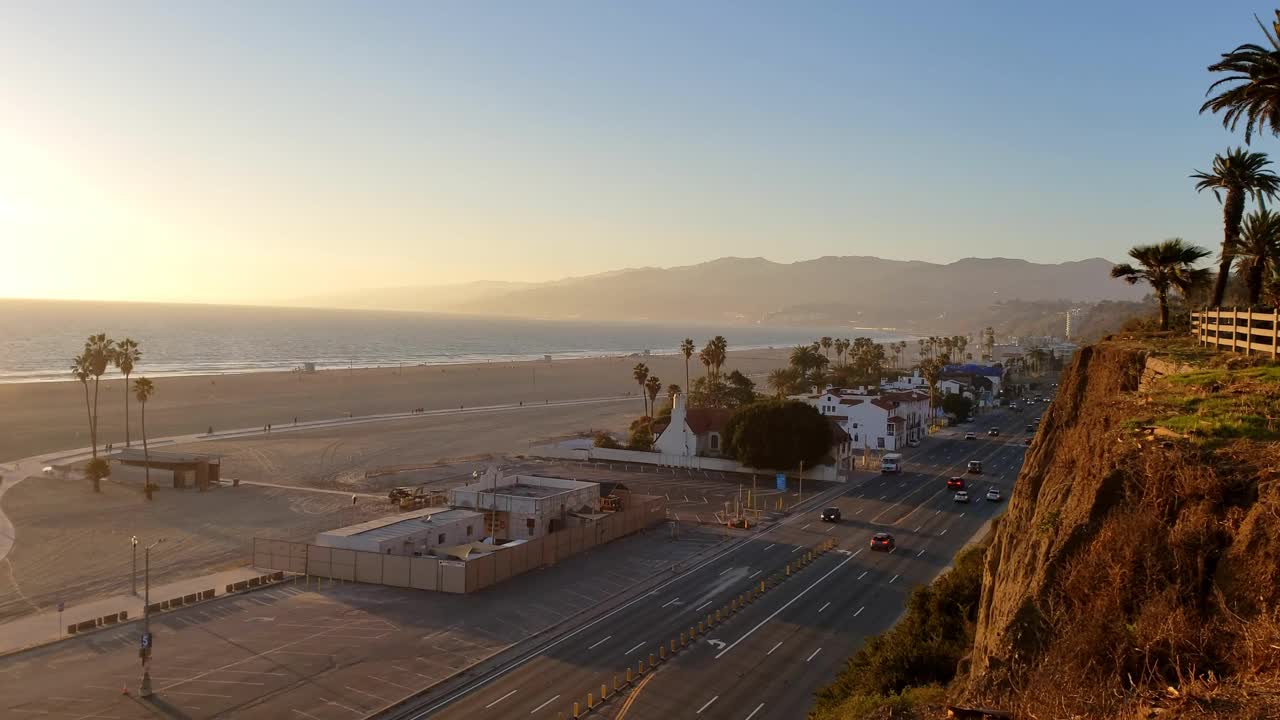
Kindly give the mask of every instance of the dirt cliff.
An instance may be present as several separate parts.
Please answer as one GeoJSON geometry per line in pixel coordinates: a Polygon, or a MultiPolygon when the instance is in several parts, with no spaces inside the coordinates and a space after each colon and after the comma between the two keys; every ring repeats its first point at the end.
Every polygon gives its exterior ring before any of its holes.
{"type": "Polygon", "coordinates": [[[954,688],[967,699],[1008,708],[1022,718],[1169,717],[1280,718],[1280,446],[1275,425],[1280,415],[1280,374],[1266,363],[1211,354],[1183,343],[1128,339],[1083,348],[1061,380],[1059,391],[1031,448],[987,556],[973,649],[954,688]]]}

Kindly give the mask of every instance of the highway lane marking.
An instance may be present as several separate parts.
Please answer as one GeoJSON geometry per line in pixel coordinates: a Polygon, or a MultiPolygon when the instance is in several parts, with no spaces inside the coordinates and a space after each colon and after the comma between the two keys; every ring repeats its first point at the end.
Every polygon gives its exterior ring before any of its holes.
{"type": "Polygon", "coordinates": [[[923,549],[917,553],[916,557],[920,557],[926,551],[923,549]]]}
{"type": "Polygon", "coordinates": [[[852,553],[852,557],[855,557],[860,554],[863,550],[863,547],[852,553]]]}
{"type": "Polygon", "coordinates": [[[547,706],[561,697],[558,693],[557,695],[551,698],[532,710],[530,716],[536,714],[547,706]]]}
{"type": "Polygon", "coordinates": [[[661,608],[665,608],[677,602],[680,598],[676,597],[669,601],[665,604],[661,606],[661,608]]]}
{"type": "Polygon", "coordinates": [[[857,579],[861,580],[867,575],[869,571],[865,571],[860,575],[859,575],[857,579]]]}
{"type": "Polygon", "coordinates": [[[750,720],[764,707],[764,703],[760,703],[744,720],[750,720]]]}
{"type": "Polygon", "coordinates": [[[738,639],[714,656],[714,659],[718,659],[731,650],[748,637],[794,603],[827,578],[853,559],[852,555],[844,560],[795,596],[790,600],[748,631],[738,639]]]}
{"type": "Polygon", "coordinates": [[[887,498],[887,495],[884,495],[880,497],[881,502],[887,498]]]}
{"type": "Polygon", "coordinates": [[[720,572],[719,575],[721,576],[729,571],[734,568],[726,568],[726,569],[720,572]]]}
{"type": "Polygon", "coordinates": [[[772,544],[771,542],[771,544],[764,548],[763,551],[767,551],[773,547],[774,547],[775,544],[772,544]]]}
{"type": "Polygon", "coordinates": [[[296,709],[292,709],[293,712],[301,715],[312,720],[321,720],[316,716],[301,710],[296,709]]]}
{"type": "MultiPolygon", "coordinates": [[[[346,686],[346,689],[373,698],[383,704],[387,703],[388,699],[350,686],[346,686]]],[[[168,691],[171,693],[174,691],[168,691]]]]}
{"type": "Polygon", "coordinates": [[[900,576],[899,575],[895,575],[889,582],[891,584],[897,580],[900,576]]]}
{"type": "Polygon", "coordinates": [[[487,710],[493,707],[518,692],[518,689],[511,691],[489,704],[485,706],[487,710]]]}
{"type": "Polygon", "coordinates": [[[936,510],[934,514],[936,517],[939,513],[940,515],[940,510],[936,510]]]}
{"type": "Polygon", "coordinates": [[[819,610],[818,612],[821,613],[832,603],[830,602],[826,602],[819,610]]]}
{"type": "Polygon", "coordinates": [[[964,517],[966,513],[964,512],[963,511],[959,517],[964,517]]]}
{"type": "Polygon", "coordinates": [[[919,533],[923,526],[919,526],[912,532],[916,533],[919,533]]]}
{"type": "Polygon", "coordinates": [[[587,650],[593,650],[598,646],[611,639],[613,635],[611,635],[604,638],[589,646],[587,650]]]}
{"type": "Polygon", "coordinates": [[[717,695],[712,698],[699,709],[696,714],[701,714],[705,710],[717,700],[719,696],[717,695]]]}
{"type": "Polygon", "coordinates": [[[712,602],[713,601],[709,601],[694,609],[695,612],[699,612],[703,609],[709,606],[712,602]]]}
{"type": "MultiPolygon", "coordinates": [[[[366,676],[372,679],[377,680],[381,682],[389,684],[407,691],[414,691],[415,689],[401,684],[372,675],[366,676]]],[[[260,685],[263,683],[254,683],[260,685]]]]}
{"type": "Polygon", "coordinates": [[[811,523],[809,523],[802,527],[801,530],[805,530],[809,528],[811,525],[811,523]]]}
{"type": "Polygon", "coordinates": [[[815,657],[822,651],[821,647],[816,650],[807,658],[806,662],[810,662],[815,657]]]}
{"type": "Polygon", "coordinates": [[[772,654],[775,650],[783,644],[783,641],[778,641],[766,654],[767,656],[772,654]]]}
{"type": "MultiPolygon", "coordinates": [[[[742,549],[762,536],[795,520],[799,516],[792,516],[774,525],[768,526],[745,539],[719,552],[676,576],[665,581],[646,595],[639,596],[553,641],[532,651],[507,665],[471,683],[423,709],[412,711],[411,720],[418,720],[454,702],[458,699],[496,680],[541,656],[588,629],[628,609],[649,596],[657,595],[661,589],[688,577],[719,560],[742,549]]],[[[823,498],[826,492],[810,497],[809,502],[823,498]]],[[[635,697],[641,686],[637,686],[630,697],[635,697]]],[[[622,717],[621,712],[615,720],[622,717]]]]}
{"type": "Polygon", "coordinates": [[[948,530],[944,528],[939,534],[939,536],[944,536],[947,531],[948,530]]]}
{"type": "Polygon", "coordinates": [[[794,548],[792,552],[793,554],[803,549],[803,546],[798,546],[794,548]]]}
{"type": "Polygon", "coordinates": [[[861,508],[859,508],[855,513],[855,515],[860,514],[862,514],[861,513],[863,509],[861,508]]]}
{"type": "Polygon", "coordinates": [[[623,704],[614,720],[623,720],[630,708],[646,685],[656,676],[651,672],[637,684],[635,688],[627,698],[623,704]]]}
{"type": "Polygon", "coordinates": [[[859,615],[865,610],[865,606],[861,606],[854,614],[853,617],[857,617],[859,615]]]}
{"type": "Polygon", "coordinates": [[[762,573],[762,570],[758,570],[747,578],[749,579],[749,580],[754,578],[762,573]]]}
{"type": "Polygon", "coordinates": [[[640,648],[646,643],[643,641],[624,653],[624,656],[628,655],[640,648]]]}

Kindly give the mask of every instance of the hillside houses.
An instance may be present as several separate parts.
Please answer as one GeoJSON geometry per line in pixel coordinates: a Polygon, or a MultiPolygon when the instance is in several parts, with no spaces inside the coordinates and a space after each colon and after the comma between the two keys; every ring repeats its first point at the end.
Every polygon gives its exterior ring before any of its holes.
{"type": "Polygon", "coordinates": [[[825,392],[801,397],[825,416],[832,417],[848,435],[850,450],[874,449],[894,452],[925,436],[930,415],[928,392],[918,390],[896,391],[882,391],[863,387],[851,389],[829,387],[825,392]]]}

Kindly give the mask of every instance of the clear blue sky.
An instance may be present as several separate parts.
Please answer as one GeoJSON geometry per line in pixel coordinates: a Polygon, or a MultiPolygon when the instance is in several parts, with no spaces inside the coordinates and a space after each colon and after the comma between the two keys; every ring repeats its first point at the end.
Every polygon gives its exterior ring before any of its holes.
{"type": "MultiPolygon", "coordinates": [[[[1219,240],[1219,210],[1212,195],[1196,195],[1187,175],[1242,138],[1196,112],[1211,78],[1204,68],[1226,49],[1262,38],[1251,15],[1268,16],[1274,6],[1259,2],[906,2],[592,2],[232,3],[64,3],[0,9],[0,238],[26,268],[0,295],[254,302],[314,293],[316,285],[360,287],[497,279],[549,279],[628,266],[688,264],[731,254],[784,261],[855,253],[942,262],[969,256],[1003,256],[1045,261],[1122,256],[1129,245],[1177,235],[1210,247],[1219,240]]],[[[1275,152],[1277,141],[1266,135],[1254,147],[1275,152]]]]}

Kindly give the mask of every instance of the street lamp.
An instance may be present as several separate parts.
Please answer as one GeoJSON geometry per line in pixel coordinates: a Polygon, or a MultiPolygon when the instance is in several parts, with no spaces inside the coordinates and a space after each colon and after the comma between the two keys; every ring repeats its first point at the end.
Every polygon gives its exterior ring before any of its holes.
{"type": "Polygon", "coordinates": [[[139,542],[137,536],[131,536],[132,554],[132,563],[131,586],[131,593],[135,598],[137,595],[136,581],[137,549],[139,542]]]}
{"type": "Polygon", "coordinates": [[[163,537],[144,548],[144,611],[143,616],[144,622],[140,653],[143,671],[139,694],[142,698],[152,696],[151,679],[149,669],[152,646],[152,641],[149,623],[150,608],[149,597],[149,556],[150,550],[164,541],[163,537]]]}

